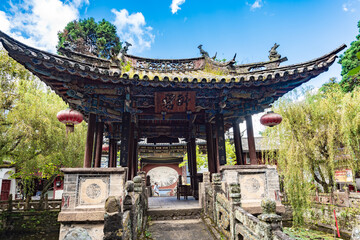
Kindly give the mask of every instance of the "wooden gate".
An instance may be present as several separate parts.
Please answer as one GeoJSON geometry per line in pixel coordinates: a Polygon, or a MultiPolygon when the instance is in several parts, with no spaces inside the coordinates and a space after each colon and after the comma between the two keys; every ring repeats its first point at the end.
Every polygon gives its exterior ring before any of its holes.
{"type": "Polygon", "coordinates": [[[8,200],[9,194],[10,194],[10,190],[11,180],[7,180],[3,179],[2,181],[2,185],[1,190],[0,200],[8,200]]]}

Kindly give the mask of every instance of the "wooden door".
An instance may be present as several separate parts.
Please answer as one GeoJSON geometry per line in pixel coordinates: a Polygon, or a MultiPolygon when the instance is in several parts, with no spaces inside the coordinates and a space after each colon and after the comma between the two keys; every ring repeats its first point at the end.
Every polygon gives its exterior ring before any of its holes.
{"type": "Polygon", "coordinates": [[[7,180],[3,179],[2,181],[2,185],[1,190],[0,200],[8,200],[10,192],[10,190],[11,180],[7,180]]]}

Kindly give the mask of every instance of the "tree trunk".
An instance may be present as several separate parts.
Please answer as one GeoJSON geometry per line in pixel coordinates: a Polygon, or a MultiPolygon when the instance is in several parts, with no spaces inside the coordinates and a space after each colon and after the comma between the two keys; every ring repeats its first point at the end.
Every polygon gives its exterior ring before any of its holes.
{"type": "Polygon", "coordinates": [[[44,201],[45,194],[47,191],[52,185],[54,181],[57,176],[57,174],[53,174],[47,181],[47,182],[42,191],[40,197],[39,206],[38,204],[38,209],[41,210],[43,209],[44,201]]]}

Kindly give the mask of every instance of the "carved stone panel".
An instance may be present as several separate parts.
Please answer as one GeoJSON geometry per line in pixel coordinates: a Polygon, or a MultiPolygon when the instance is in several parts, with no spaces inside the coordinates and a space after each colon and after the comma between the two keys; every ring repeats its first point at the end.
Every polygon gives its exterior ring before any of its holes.
{"type": "Polygon", "coordinates": [[[240,175],[240,182],[242,197],[243,200],[261,200],[266,194],[266,189],[265,174],[248,174],[246,175],[240,175]]]}
{"type": "Polygon", "coordinates": [[[97,178],[86,176],[80,176],[79,179],[79,187],[78,202],[78,206],[93,205],[103,205],[105,202],[109,194],[108,185],[109,187],[109,177],[103,176],[105,177],[97,177],[97,178]]]}

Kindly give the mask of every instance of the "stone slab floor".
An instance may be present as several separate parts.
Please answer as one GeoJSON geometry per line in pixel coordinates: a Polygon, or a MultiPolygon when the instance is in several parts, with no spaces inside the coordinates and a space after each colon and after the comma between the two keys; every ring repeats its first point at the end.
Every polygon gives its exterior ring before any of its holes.
{"type": "Polygon", "coordinates": [[[179,200],[178,201],[176,197],[150,197],[149,200],[149,209],[184,209],[189,208],[200,207],[199,202],[192,197],[188,197],[188,200],[183,199],[183,197],[179,200]]]}
{"type": "Polygon", "coordinates": [[[201,219],[188,219],[186,220],[175,220],[153,221],[151,222],[148,230],[151,234],[151,238],[155,240],[197,240],[213,240],[214,238],[207,228],[205,224],[203,223],[201,219]]]}

